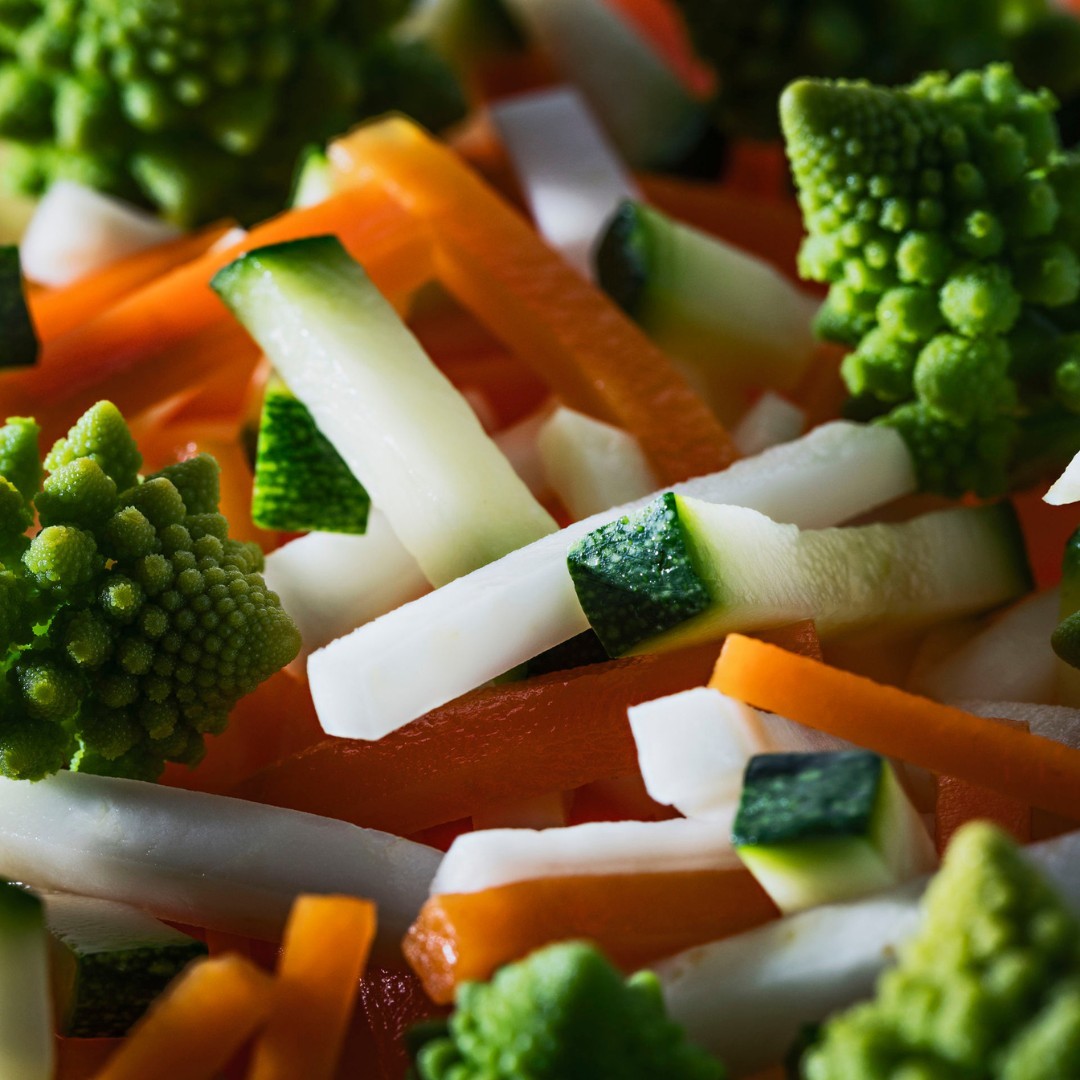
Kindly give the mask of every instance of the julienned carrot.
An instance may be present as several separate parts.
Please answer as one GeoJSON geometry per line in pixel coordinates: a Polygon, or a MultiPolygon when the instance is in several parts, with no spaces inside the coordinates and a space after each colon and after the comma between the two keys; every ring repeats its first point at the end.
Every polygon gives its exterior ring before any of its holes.
{"type": "Polygon", "coordinates": [[[405,118],[392,118],[362,126],[330,147],[331,160],[340,183],[366,185],[377,179],[406,206],[432,225],[436,276],[451,293],[542,376],[564,403],[629,430],[638,440],[664,484],[723,468],[735,458],[734,446],[715,417],[670,362],[620,310],[544,244],[526,222],[449,150],[405,118]]]}
{"type": "Polygon", "coordinates": [[[255,1048],[248,1080],[333,1080],[375,931],[375,905],[353,896],[301,896],[294,902],[285,931],[277,975],[273,1010],[255,1048]]]}
{"type": "MultiPolygon", "coordinates": [[[[156,280],[102,313],[99,317],[46,344],[37,367],[0,379],[0,403],[8,412],[35,412],[41,405],[70,400],[90,393],[109,378],[130,377],[137,369],[151,367],[156,380],[167,370],[160,358],[198,333],[229,322],[227,310],[208,285],[214,274],[240,254],[257,247],[313,235],[333,233],[366,268],[381,290],[392,295],[407,293],[431,276],[430,242],[425,228],[378,185],[357,185],[317,205],[286,212],[251,231],[245,238],[223,249],[212,251],[156,280]]],[[[161,396],[175,392],[171,384],[161,396]]]]}
{"type": "Polygon", "coordinates": [[[369,1038],[372,1042],[372,1052],[367,1061],[369,1071],[362,1074],[352,1071],[339,1080],[399,1080],[407,1074],[409,1063],[404,1036],[417,1023],[445,1013],[444,1009],[432,1003],[416,976],[410,971],[375,967],[369,970],[361,982],[360,992],[361,1010],[366,1018],[369,1038]]]}
{"type": "Polygon", "coordinates": [[[730,635],[725,642],[710,685],[733,697],[890,756],[991,789],[1034,806],[1075,819],[1080,817],[1080,750],[866,679],[740,635],[730,635]]]}
{"type": "Polygon", "coordinates": [[[58,1037],[56,1041],[57,1045],[55,1080],[92,1080],[100,1069],[121,1045],[121,1040],[114,1038],[78,1038],[58,1037]]]}
{"type": "Polygon", "coordinates": [[[31,314],[40,339],[49,341],[96,317],[107,307],[156,278],[200,256],[236,226],[235,222],[227,221],[208,226],[198,231],[134,254],[66,287],[39,292],[30,298],[31,314]]]}
{"type": "Polygon", "coordinates": [[[1015,494],[1012,499],[1023,534],[1037,587],[1041,589],[1053,587],[1061,581],[1062,557],[1066,541],[1080,525],[1080,512],[1075,506],[1069,507],[1051,506],[1042,500],[1047,485],[1043,483],[1039,487],[1015,494]]]}
{"type": "Polygon", "coordinates": [[[776,908],[748,871],[740,869],[541,878],[473,893],[432,896],[405,937],[404,954],[434,1002],[450,1003],[458,985],[465,980],[486,980],[499,967],[549,943],[576,937],[594,940],[614,962],[631,971],[657,958],[752,928],[776,916],[776,908]]]}
{"type": "Polygon", "coordinates": [[[273,1005],[274,980],[246,960],[233,954],[194,962],[167,988],[96,1077],[100,1080],[210,1080],[268,1017],[273,1005]]]}
{"type": "Polygon", "coordinates": [[[990,820],[1024,844],[1032,840],[1032,817],[1030,805],[1023,801],[951,776],[939,776],[937,782],[935,842],[939,852],[944,852],[954,834],[966,823],[973,820],[990,820]]]}
{"type": "Polygon", "coordinates": [[[716,74],[696,56],[685,24],[677,8],[667,0],[609,0],[638,31],[651,42],[688,89],[702,96],[708,96],[715,90],[716,74]]]}

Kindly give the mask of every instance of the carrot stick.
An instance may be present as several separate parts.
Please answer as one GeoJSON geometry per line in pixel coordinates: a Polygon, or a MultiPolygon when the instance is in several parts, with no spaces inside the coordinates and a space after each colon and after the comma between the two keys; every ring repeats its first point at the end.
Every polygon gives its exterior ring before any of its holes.
{"type": "Polygon", "coordinates": [[[333,1080],[375,931],[375,907],[371,902],[350,896],[300,896],[294,903],[285,931],[272,1013],[255,1047],[249,1080],[333,1080]]]}
{"type": "Polygon", "coordinates": [[[1020,800],[951,776],[939,776],[937,780],[937,793],[935,843],[940,854],[945,851],[953,835],[966,823],[973,820],[991,820],[1022,844],[1032,840],[1032,817],[1030,805],[1020,800]]]}
{"type": "Polygon", "coordinates": [[[98,1075],[95,1080],[211,1080],[270,1014],[273,1003],[274,980],[240,956],[228,955],[219,958],[197,961],[189,966],[154,1004],[98,1075]]]}
{"type": "Polygon", "coordinates": [[[613,5],[654,47],[689,90],[701,96],[710,96],[715,89],[717,75],[696,56],[687,28],[677,7],[666,0],[609,0],[613,5]]]}
{"type": "Polygon", "coordinates": [[[377,186],[355,186],[315,206],[291,210],[252,230],[245,238],[221,250],[212,251],[148,284],[84,325],[45,344],[38,366],[0,380],[0,402],[9,412],[30,412],[40,403],[53,404],[89,393],[109,379],[151,366],[155,379],[165,371],[159,358],[197,333],[229,322],[227,310],[208,285],[214,274],[244,252],[258,247],[319,234],[336,233],[353,256],[362,262],[381,290],[390,294],[406,293],[428,278],[430,272],[429,243],[425,230],[402,207],[377,186]]]}
{"type": "Polygon", "coordinates": [[[1067,817],[1080,818],[1080,750],[866,679],[740,635],[729,635],[709,685],[751,705],[777,713],[881,753],[972,783],[1067,817]]]}
{"type": "Polygon", "coordinates": [[[487,979],[500,967],[546,944],[570,938],[587,938],[595,941],[616,964],[633,971],[654,959],[752,928],[776,916],[777,910],[750,873],[740,869],[540,878],[467,894],[440,895],[430,898],[406,936],[403,948],[407,959],[433,1001],[448,1004],[462,981],[487,979]]]}
{"type": "Polygon", "coordinates": [[[723,468],[735,458],[733,445],[717,419],[659,349],[611,301],[584,280],[538,238],[526,222],[464,165],[456,155],[406,119],[392,118],[361,127],[329,148],[338,179],[345,184],[383,182],[394,197],[431,224],[434,233],[436,274],[443,285],[541,376],[565,403],[623,428],[634,434],[664,484],[723,468]]]}
{"type": "Polygon", "coordinates": [[[134,254],[64,288],[49,290],[34,295],[30,301],[31,314],[40,339],[50,341],[99,315],[104,309],[156,278],[202,255],[237,224],[227,220],[134,254]]]}
{"type": "Polygon", "coordinates": [[[56,1065],[56,1080],[92,1080],[99,1070],[121,1045],[121,1040],[116,1038],[86,1038],[58,1037],[56,1041],[57,1048],[56,1065]]]}
{"type": "MultiPolygon", "coordinates": [[[[404,1037],[416,1023],[444,1014],[445,1010],[434,1004],[424,992],[419,980],[410,970],[370,969],[361,981],[360,993],[361,1009],[366,1019],[374,1050],[369,1060],[373,1065],[371,1080],[400,1080],[408,1074],[409,1063],[404,1037]]],[[[347,1080],[360,1080],[355,1074],[350,1074],[347,1080]]]]}

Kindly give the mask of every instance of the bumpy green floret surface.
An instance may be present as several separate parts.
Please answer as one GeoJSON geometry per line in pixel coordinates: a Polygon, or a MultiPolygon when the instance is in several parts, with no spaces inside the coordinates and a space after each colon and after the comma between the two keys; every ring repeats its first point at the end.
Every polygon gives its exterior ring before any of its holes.
{"type": "Polygon", "coordinates": [[[903,951],[898,964],[881,978],[876,998],[828,1022],[821,1040],[803,1059],[804,1080],[1056,1080],[1080,1075],[1080,926],[1053,891],[1025,861],[1010,839],[987,823],[975,823],[957,834],[926,896],[922,929],[903,951]]]}
{"type": "MultiPolygon", "coordinates": [[[[820,335],[854,347],[843,363],[842,376],[861,409],[900,429],[913,452],[923,488],[949,494],[997,495],[1007,489],[1027,430],[1080,417],[1080,364],[1073,330],[1080,310],[1080,159],[1061,151],[1051,94],[1024,89],[1006,64],[956,76],[930,75],[909,86],[891,89],[865,83],[804,80],[789,86],[781,100],[781,119],[808,235],[800,253],[800,273],[832,287],[816,326],[820,335]]],[[[1073,441],[1080,450],[1079,419],[1073,441]]]]}
{"type": "Polygon", "coordinates": [[[408,106],[423,122],[456,119],[463,107],[460,89],[437,57],[425,55],[420,65],[413,45],[398,65],[394,40],[383,35],[407,5],[401,0],[372,3],[362,0],[22,0],[0,4],[0,138],[10,143],[7,181],[22,192],[37,193],[61,177],[148,204],[185,226],[225,214],[255,220],[284,206],[294,166],[303,145],[333,136],[386,103],[371,96],[377,78],[404,67],[410,72],[408,106]],[[378,53],[378,72],[368,75],[371,51],[378,53]]]}
{"type": "Polygon", "coordinates": [[[221,733],[236,702],[296,656],[300,633],[261,578],[262,554],[256,546],[229,539],[227,521],[218,511],[218,465],[204,454],[140,480],[141,458],[123,419],[112,404],[103,401],[88,411],[46,457],[47,476],[41,489],[36,424],[15,418],[0,429],[0,713],[0,774],[34,780],[64,768],[146,779],[156,779],[167,761],[196,764],[203,754],[203,735],[221,733]],[[40,527],[32,532],[35,505],[40,527]]]}
{"type": "Polygon", "coordinates": [[[687,1043],[681,1029],[666,1017],[658,983],[651,973],[640,973],[627,980],[593,947],[576,941],[547,947],[499,971],[490,983],[464,983],[458,992],[457,1005],[445,1036],[429,1040],[419,1051],[414,1075],[422,1080],[598,1080],[722,1080],[725,1071],[713,1057],[687,1043]]]}

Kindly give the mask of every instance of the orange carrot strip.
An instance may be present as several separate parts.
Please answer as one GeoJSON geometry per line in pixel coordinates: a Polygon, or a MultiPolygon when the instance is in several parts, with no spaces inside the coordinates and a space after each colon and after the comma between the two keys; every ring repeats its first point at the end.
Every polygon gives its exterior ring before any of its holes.
{"type": "Polygon", "coordinates": [[[31,314],[40,339],[49,341],[96,317],[106,308],[150,281],[202,255],[236,225],[232,220],[208,226],[198,231],[134,254],[64,288],[45,291],[34,295],[30,301],[31,314]]]}
{"type": "MultiPolygon", "coordinates": [[[[408,1074],[409,1063],[404,1037],[416,1023],[445,1014],[446,1010],[432,1003],[415,975],[410,971],[375,967],[369,970],[361,981],[361,1011],[366,1019],[372,1050],[368,1061],[373,1067],[371,1080],[399,1080],[408,1074]]],[[[361,1080],[355,1073],[349,1073],[347,1080],[361,1080]]]]}
{"type": "Polygon", "coordinates": [[[285,931],[272,1013],[255,1047],[249,1080],[333,1080],[375,931],[376,916],[374,903],[351,896],[301,896],[294,902],[285,931]]]}
{"type": "Polygon", "coordinates": [[[1037,587],[1041,589],[1056,586],[1061,581],[1062,558],[1066,542],[1080,524],[1080,516],[1075,505],[1051,506],[1041,499],[1047,488],[1044,484],[1032,490],[1016,493],[1012,498],[1024,537],[1037,587]]]}
{"type": "Polygon", "coordinates": [[[197,961],[190,965],[154,1004],[97,1076],[98,1080],[211,1080],[270,1014],[273,1004],[274,980],[245,959],[231,954],[219,958],[197,961]]]}
{"type": "Polygon", "coordinates": [[[951,776],[939,776],[937,780],[937,796],[935,841],[939,852],[944,852],[954,834],[966,823],[973,820],[990,820],[1024,844],[1032,840],[1032,820],[1031,807],[1023,801],[951,776]]]}
{"type": "Polygon", "coordinates": [[[378,178],[398,200],[431,224],[435,236],[435,272],[445,287],[544,378],[564,403],[622,427],[636,437],[664,484],[723,468],[735,458],[733,445],[718,420],[660,350],[605,296],[586,282],[543,242],[524,220],[466,167],[456,155],[406,119],[392,118],[361,127],[329,148],[339,181],[364,185],[378,178]]]}
{"type": "Polygon", "coordinates": [[[46,344],[38,366],[0,380],[0,405],[26,413],[42,402],[50,404],[89,392],[105,380],[149,366],[157,378],[165,367],[157,359],[195,334],[229,320],[227,310],[208,285],[214,274],[245,251],[266,245],[329,232],[339,236],[348,251],[363,264],[381,290],[392,295],[410,291],[430,276],[430,246],[427,233],[402,206],[375,185],[360,185],[315,206],[289,211],[252,230],[244,239],[224,249],[210,252],[162,277],[102,313],[98,318],[46,344]]]}
{"type": "Polygon", "coordinates": [[[702,96],[710,95],[715,90],[716,75],[695,53],[687,28],[677,7],[666,0],[609,0],[612,4],[654,47],[689,90],[702,96]]]}
{"type": "Polygon", "coordinates": [[[56,1080],[91,1080],[122,1043],[118,1038],[80,1038],[58,1037],[56,1041],[57,1050],[56,1061],[56,1080]]]}
{"type": "Polygon", "coordinates": [[[541,878],[468,894],[441,895],[430,898],[406,936],[402,949],[430,997],[438,1003],[452,1002],[457,987],[463,981],[487,979],[500,967],[546,944],[574,937],[594,940],[614,962],[631,971],[657,958],[752,928],[776,916],[776,908],[748,871],[740,869],[541,878]]]}
{"type": "Polygon", "coordinates": [[[1080,751],[1072,748],[852,674],[740,635],[728,636],[710,684],[733,697],[872,749],[942,774],[951,775],[1067,817],[1080,818],[1080,751]]]}

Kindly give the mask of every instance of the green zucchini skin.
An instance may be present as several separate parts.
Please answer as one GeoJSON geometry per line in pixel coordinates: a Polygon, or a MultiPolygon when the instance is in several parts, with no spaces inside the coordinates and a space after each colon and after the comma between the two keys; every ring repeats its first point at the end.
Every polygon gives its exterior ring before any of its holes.
{"type": "Polygon", "coordinates": [[[18,247],[14,245],[0,246],[0,369],[28,367],[37,363],[39,352],[39,341],[25,297],[18,247]]]}

